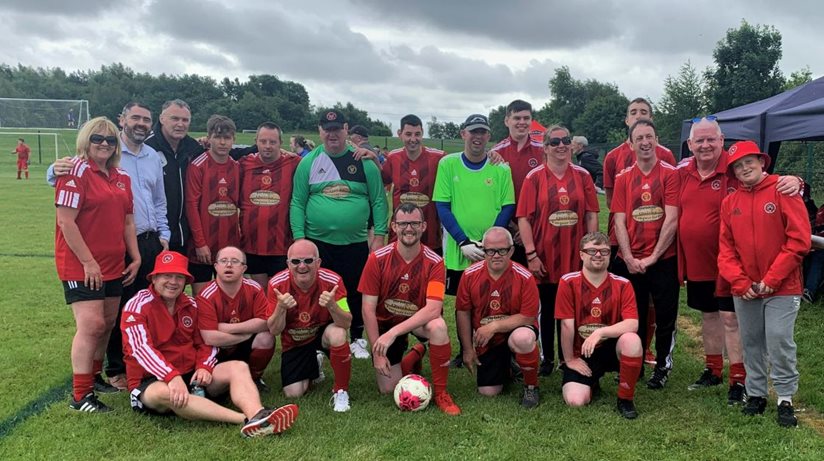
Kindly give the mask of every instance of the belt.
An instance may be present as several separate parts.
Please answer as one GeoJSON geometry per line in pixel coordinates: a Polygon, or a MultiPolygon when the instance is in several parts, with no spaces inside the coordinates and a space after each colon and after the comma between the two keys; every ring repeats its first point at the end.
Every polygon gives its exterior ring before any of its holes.
{"type": "Polygon", "coordinates": [[[147,231],[137,235],[137,239],[140,240],[145,240],[158,239],[159,237],[159,232],[155,231],[147,231]]]}

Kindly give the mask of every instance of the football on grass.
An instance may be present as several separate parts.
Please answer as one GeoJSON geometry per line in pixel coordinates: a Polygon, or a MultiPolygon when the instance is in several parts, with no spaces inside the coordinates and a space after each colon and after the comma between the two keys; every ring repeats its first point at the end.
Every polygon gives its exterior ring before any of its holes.
{"type": "Polygon", "coordinates": [[[422,376],[415,374],[410,374],[400,379],[394,390],[394,397],[396,404],[401,411],[419,411],[425,409],[429,403],[432,395],[431,387],[427,380],[422,376]]]}

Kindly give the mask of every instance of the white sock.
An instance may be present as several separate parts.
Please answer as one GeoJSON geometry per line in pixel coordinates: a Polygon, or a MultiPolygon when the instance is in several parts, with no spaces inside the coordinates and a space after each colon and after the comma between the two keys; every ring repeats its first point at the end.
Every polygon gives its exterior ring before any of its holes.
{"type": "Polygon", "coordinates": [[[785,401],[789,402],[790,405],[792,405],[792,396],[779,396],[778,399],[778,405],[782,405],[780,404],[785,401]]]}

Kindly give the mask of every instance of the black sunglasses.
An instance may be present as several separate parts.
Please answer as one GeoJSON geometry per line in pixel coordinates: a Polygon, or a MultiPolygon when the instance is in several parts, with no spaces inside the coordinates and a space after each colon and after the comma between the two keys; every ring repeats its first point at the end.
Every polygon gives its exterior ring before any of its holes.
{"type": "Polygon", "coordinates": [[[104,140],[110,146],[116,145],[118,140],[116,136],[105,136],[98,134],[92,134],[89,138],[90,143],[97,145],[102,144],[104,140]]]}
{"type": "Polygon", "coordinates": [[[289,263],[293,265],[294,266],[298,266],[302,263],[306,264],[307,265],[311,265],[315,260],[315,258],[295,258],[289,259],[289,263]]]}
{"type": "Polygon", "coordinates": [[[498,255],[503,256],[507,254],[512,248],[511,245],[510,247],[502,248],[494,249],[496,248],[484,248],[483,251],[486,255],[491,257],[497,254],[498,255]]]}
{"type": "Polygon", "coordinates": [[[594,255],[598,254],[602,256],[608,256],[612,253],[610,248],[605,248],[597,249],[593,248],[590,248],[581,250],[583,252],[591,256],[596,256],[594,255]]]}
{"type": "Polygon", "coordinates": [[[548,142],[547,143],[549,146],[556,147],[562,144],[566,146],[570,145],[572,141],[570,137],[569,136],[565,136],[563,137],[555,137],[549,138],[548,142]]]}

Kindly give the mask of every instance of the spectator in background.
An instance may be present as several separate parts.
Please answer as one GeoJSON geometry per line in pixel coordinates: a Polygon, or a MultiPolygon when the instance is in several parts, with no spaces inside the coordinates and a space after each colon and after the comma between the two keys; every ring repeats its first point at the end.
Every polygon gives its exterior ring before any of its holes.
{"type": "Polygon", "coordinates": [[[355,147],[364,148],[373,151],[381,164],[385,161],[385,157],[383,157],[380,148],[377,147],[370,144],[368,130],[364,127],[360,125],[354,125],[349,131],[349,139],[355,147]]]}
{"type": "MultiPolygon", "coordinates": [[[[810,252],[807,258],[807,268],[804,280],[804,288],[802,296],[802,300],[808,303],[812,303],[815,301],[818,289],[824,276],[824,250],[818,249],[810,252]]],[[[824,205],[818,209],[813,224],[813,233],[820,237],[824,237],[824,205]]]]}
{"type": "Polygon", "coordinates": [[[305,136],[298,135],[290,137],[290,147],[291,151],[297,153],[301,158],[304,157],[315,147],[311,140],[306,139],[305,136]]]}
{"type": "Polygon", "coordinates": [[[590,174],[595,185],[597,194],[604,194],[603,185],[603,168],[599,161],[599,154],[596,148],[588,149],[588,141],[586,137],[582,136],[574,136],[572,139],[572,151],[577,161],[577,164],[587,170],[590,174]]]}

